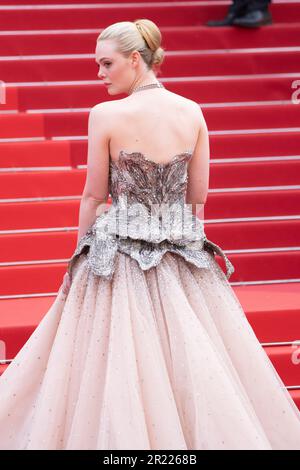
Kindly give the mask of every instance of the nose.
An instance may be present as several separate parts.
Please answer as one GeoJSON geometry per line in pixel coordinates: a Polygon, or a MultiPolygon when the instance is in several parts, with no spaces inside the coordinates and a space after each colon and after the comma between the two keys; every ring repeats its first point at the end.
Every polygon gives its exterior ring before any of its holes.
{"type": "Polygon", "coordinates": [[[99,70],[97,75],[98,77],[99,78],[103,80],[104,79],[104,75],[103,75],[101,67],[99,67],[99,70]]]}

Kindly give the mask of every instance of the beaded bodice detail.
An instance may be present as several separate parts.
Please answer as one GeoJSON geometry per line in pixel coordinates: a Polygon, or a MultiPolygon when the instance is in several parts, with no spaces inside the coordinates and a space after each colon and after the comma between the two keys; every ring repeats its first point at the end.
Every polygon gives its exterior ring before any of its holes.
{"type": "Polygon", "coordinates": [[[118,162],[110,161],[110,192],[113,203],[117,202],[121,196],[126,195],[129,203],[136,202],[143,204],[149,208],[154,204],[184,202],[186,193],[188,176],[187,175],[187,165],[192,155],[192,151],[186,151],[176,155],[168,163],[159,163],[147,158],[142,152],[128,152],[121,150],[119,154],[119,158],[118,162]]]}
{"type": "Polygon", "coordinates": [[[201,268],[209,269],[211,263],[208,257],[208,252],[212,255],[216,252],[225,260],[228,279],[235,269],[221,248],[206,238],[204,231],[203,222],[193,215],[190,206],[185,203],[188,179],[188,165],[192,155],[192,151],[185,151],[175,155],[167,163],[159,163],[152,160],[139,151],[131,152],[121,150],[117,161],[110,160],[109,169],[109,190],[112,200],[109,209],[97,217],[94,223],[80,240],[77,247],[68,264],[68,271],[71,277],[72,266],[75,258],[83,252],[87,252],[89,264],[94,274],[110,279],[113,275],[116,257],[118,252],[125,253],[138,262],[141,269],[146,270],[158,265],[164,254],[168,251],[181,255],[187,261],[201,268]]]}

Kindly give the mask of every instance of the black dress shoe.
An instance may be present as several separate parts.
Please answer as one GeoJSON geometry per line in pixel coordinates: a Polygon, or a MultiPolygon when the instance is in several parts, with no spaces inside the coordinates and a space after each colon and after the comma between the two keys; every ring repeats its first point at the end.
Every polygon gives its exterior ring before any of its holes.
{"type": "Polygon", "coordinates": [[[272,24],[272,19],[271,14],[267,11],[264,12],[259,10],[254,10],[256,11],[251,11],[240,17],[233,20],[233,25],[250,28],[254,28],[262,26],[268,24],[272,24]]]}
{"type": "Polygon", "coordinates": [[[206,23],[207,26],[222,26],[231,25],[233,24],[233,20],[237,17],[235,13],[228,13],[226,17],[224,19],[220,20],[211,20],[206,23]]]}

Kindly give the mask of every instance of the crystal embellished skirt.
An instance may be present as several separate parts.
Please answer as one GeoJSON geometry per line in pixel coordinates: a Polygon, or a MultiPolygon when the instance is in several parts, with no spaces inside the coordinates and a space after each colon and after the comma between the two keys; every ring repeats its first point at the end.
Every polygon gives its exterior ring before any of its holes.
{"type": "Polygon", "coordinates": [[[225,275],[212,255],[206,252],[210,268],[199,269],[174,253],[166,253],[158,266],[143,272],[136,260],[123,253],[117,253],[115,273],[111,281],[96,276],[89,267],[86,254],[79,255],[74,265],[72,285],[67,296],[60,290],[52,305],[32,335],[0,378],[0,449],[103,449],[107,450],[128,449],[267,449],[300,449],[300,413],[250,326],[240,304],[225,275]]]}

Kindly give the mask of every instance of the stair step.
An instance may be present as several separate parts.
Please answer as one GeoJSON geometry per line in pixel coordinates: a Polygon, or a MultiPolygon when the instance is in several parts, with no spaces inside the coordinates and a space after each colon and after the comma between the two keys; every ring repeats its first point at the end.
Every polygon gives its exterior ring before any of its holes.
{"type": "MultiPolygon", "coordinates": [[[[216,135],[210,135],[211,158],[225,158],[244,157],[265,156],[298,155],[300,146],[300,132],[285,132],[263,133],[264,132],[250,134],[242,133],[238,134],[216,135]]],[[[78,147],[86,145],[83,141],[77,143],[78,147]]],[[[82,152],[78,151],[76,155],[81,156],[82,152]]]]}
{"type": "MultiPolygon", "coordinates": [[[[0,168],[14,168],[47,167],[87,165],[87,139],[77,140],[66,140],[49,140],[38,142],[18,142],[0,143],[0,168]]],[[[228,158],[261,157],[299,155],[300,141],[300,132],[287,132],[259,133],[214,134],[210,135],[211,164],[213,164],[215,158],[222,159],[228,158]]]]}
{"type": "MultiPolygon", "coordinates": [[[[245,105],[203,108],[202,110],[210,131],[221,130],[229,130],[269,128],[286,128],[299,126],[300,118],[300,106],[296,106],[292,103],[249,106],[245,105]]],[[[34,113],[21,112],[17,114],[0,114],[0,138],[31,137],[41,137],[49,138],[56,136],[86,135],[88,127],[88,118],[89,112],[68,112],[34,113]]]]}
{"type": "MultiPolygon", "coordinates": [[[[46,140],[48,141],[36,142],[22,142],[0,143],[0,168],[10,168],[45,167],[68,166],[72,164],[72,154],[83,159],[86,158],[87,142],[83,141],[74,141],[74,142],[66,140],[60,141],[56,141],[46,140]]],[[[299,134],[299,142],[300,140],[300,132],[299,134]]]]}
{"type": "MultiPolygon", "coordinates": [[[[235,272],[230,276],[230,282],[267,282],[281,280],[288,280],[299,279],[300,251],[290,250],[291,251],[277,252],[241,253],[232,253],[227,255],[235,268],[235,272]]],[[[56,291],[59,287],[59,282],[62,278],[67,268],[67,262],[57,262],[51,263],[46,261],[39,264],[16,265],[0,266],[0,295],[7,296],[22,294],[37,294],[43,292],[47,293],[56,291]]],[[[220,266],[225,270],[225,263],[221,257],[217,254],[216,259],[220,266]]]]}
{"type": "MultiPolygon", "coordinates": [[[[292,189],[290,190],[250,191],[209,193],[205,207],[205,220],[209,221],[214,219],[221,220],[226,218],[231,219],[235,218],[280,217],[299,216],[300,196],[300,190],[292,189]]],[[[24,230],[40,228],[63,227],[74,227],[78,225],[80,198],[74,199],[26,202],[0,203],[0,230],[24,230]]]]}
{"type": "MultiPolygon", "coordinates": [[[[205,232],[209,240],[217,240],[217,243],[225,250],[259,250],[276,248],[295,247],[300,247],[300,219],[292,220],[266,221],[206,224],[205,232]]],[[[20,233],[0,234],[0,241],[1,263],[11,263],[58,259],[65,259],[72,255],[77,239],[77,230],[67,231],[69,230],[45,232],[20,233]]],[[[36,221],[33,213],[32,218],[32,224],[38,228],[39,221],[36,221]]]]}
{"type": "Polygon", "coordinates": [[[300,298],[300,283],[276,283],[278,284],[244,285],[233,286],[233,289],[239,300],[250,324],[254,330],[257,337],[261,343],[292,342],[300,340],[300,312],[298,307],[300,298]]]}
{"type": "MultiPolygon", "coordinates": [[[[245,75],[249,74],[280,73],[284,70],[285,73],[299,72],[300,50],[271,50],[261,49],[253,52],[237,51],[228,52],[176,51],[176,54],[172,53],[166,54],[164,61],[164,77],[208,76],[245,75]]],[[[0,58],[1,72],[1,78],[6,82],[60,81],[81,80],[97,80],[98,66],[95,62],[94,53],[88,58],[74,58],[62,55],[60,59],[54,57],[33,59],[29,56],[20,57],[16,56],[16,60],[0,58]]]]}
{"type": "MultiPolygon", "coordinates": [[[[300,46],[300,23],[274,23],[263,28],[249,29],[224,27],[212,28],[205,26],[160,26],[166,51],[175,50],[189,50],[198,49],[200,45],[202,50],[219,49],[253,48],[268,47],[291,47],[300,46]]],[[[1,34],[0,56],[26,55],[41,54],[71,54],[90,53],[94,48],[99,32],[97,27],[95,30],[67,30],[63,32],[35,32],[23,34],[20,42],[20,32],[1,34]]]]}
{"type": "Polygon", "coordinates": [[[263,348],[272,362],[279,375],[284,382],[288,386],[295,385],[300,383],[300,365],[297,356],[299,359],[300,341],[299,346],[295,347],[294,345],[288,346],[270,346],[263,348]]]}
{"type": "MultiPolygon", "coordinates": [[[[210,172],[210,190],[226,188],[235,188],[269,186],[277,186],[300,185],[300,159],[298,160],[288,160],[283,163],[281,161],[234,163],[221,163],[217,165],[211,165],[210,172]]],[[[19,172],[0,172],[0,203],[2,199],[40,197],[81,196],[83,191],[86,178],[86,169],[75,169],[69,170],[19,172]]]]}
{"type": "Polygon", "coordinates": [[[65,196],[81,196],[83,191],[86,177],[86,170],[81,170],[75,169],[71,171],[67,170],[63,170],[47,172],[36,172],[0,173],[0,200],[6,198],[44,197],[65,196]]]}
{"type": "MultiPolygon", "coordinates": [[[[122,21],[124,17],[129,19],[134,18],[151,18],[155,23],[159,23],[160,27],[167,26],[186,25],[200,25],[204,24],[211,19],[221,19],[226,16],[228,9],[228,5],[204,2],[189,2],[185,4],[181,2],[175,3],[165,3],[151,4],[144,4],[123,3],[121,10],[109,5],[104,8],[96,5],[92,8],[76,8],[76,6],[62,9],[58,4],[55,8],[49,9],[45,8],[35,9],[5,9],[1,11],[0,22],[0,30],[22,30],[26,24],[26,29],[50,29],[99,28],[99,30],[114,22],[122,21]]],[[[270,5],[270,10],[272,14],[274,23],[291,23],[300,22],[300,3],[284,2],[270,5]]]]}
{"type": "Polygon", "coordinates": [[[0,115],[0,138],[28,137],[32,137],[45,136],[45,116],[42,114],[37,114],[20,113],[16,114],[6,114],[0,115]]]}
{"type": "MultiPolygon", "coordinates": [[[[207,103],[228,103],[244,101],[291,100],[293,91],[292,85],[297,79],[299,74],[272,74],[265,76],[261,74],[252,76],[240,75],[234,77],[189,77],[168,79],[159,77],[166,88],[173,92],[198,102],[207,103]]],[[[16,103],[13,97],[18,96],[18,109],[22,111],[34,109],[88,108],[108,99],[106,88],[97,78],[95,73],[95,82],[68,82],[45,84],[32,83],[27,85],[18,84],[13,86],[8,84],[7,88],[11,91],[7,99],[7,109],[15,109],[16,103]],[[10,95],[12,99],[10,104],[10,95]]],[[[118,100],[124,95],[120,94],[118,100]]]]}

